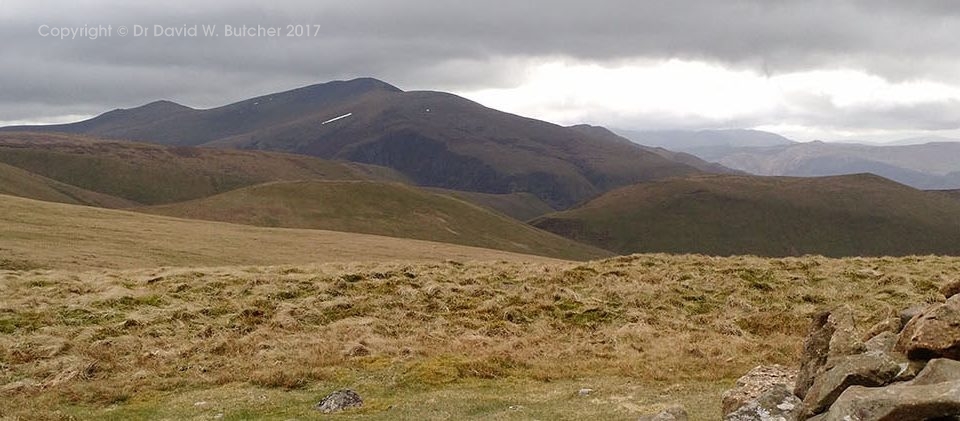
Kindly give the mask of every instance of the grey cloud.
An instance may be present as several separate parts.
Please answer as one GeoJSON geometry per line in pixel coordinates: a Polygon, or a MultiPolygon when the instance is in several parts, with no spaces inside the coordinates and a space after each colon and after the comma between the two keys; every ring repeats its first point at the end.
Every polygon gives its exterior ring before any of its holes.
{"type": "MultiPolygon", "coordinates": [[[[629,58],[683,58],[703,60],[770,73],[817,68],[852,67],[895,80],[923,78],[960,84],[960,44],[954,40],[960,31],[960,5],[954,1],[842,0],[663,0],[549,1],[381,0],[256,2],[251,0],[202,2],[175,0],[152,3],[94,0],[82,2],[39,2],[34,7],[23,1],[0,12],[0,120],[35,118],[45,105],[51,112],[75,114],[137,104],[163,97],[194,106],[211,106],[258,94],[338,78],[375,76],[405,88],[464,90],[482,87],[510,87],[523,81],[523,63],[557,55],[587,61],[613,62],[629,58]],[[319,37],[298,39],[151,38],[113,37],[94,40],[61,41],[37,36],[37,25],[148,25],[215,24],[279,26],[298,23],[322,25],[319,37]]],[[[934,107],[898,111],[929,127],[952,114],[934,107]],[[918,112],[933,113],[926,121],[918,112]]],[[[792,119],[834,124],[832,114],[812,112],[792,119]]],[[[877,110],[849,116],[854,121],[883,124],[890,120],[865,118],[877,110]]],[[[679,120],[676,124],[708,124],[654,115],[650,122],[679,120]]]]}

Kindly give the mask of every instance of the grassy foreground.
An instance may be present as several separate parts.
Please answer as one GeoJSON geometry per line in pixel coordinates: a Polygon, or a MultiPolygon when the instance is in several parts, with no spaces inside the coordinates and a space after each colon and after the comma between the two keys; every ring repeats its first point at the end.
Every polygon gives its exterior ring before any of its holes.
{"type": "Polygon", "coordinates": [[[810,315],[820,307],[850,304],[862,329],[910,304],[939,300],[938,285],[960,277],[960,258],[918,257],[837,260],[817,257],[775,259],[652,255],[636,255],[588,263],[542,262],[475,262],[347,264],[193,269],[111,270],[80,272],[29,270],[0,272],[0,416],[9,419],[217,419],[305,419],[319,417],[310,406],[334,388],[353,387],[367,400],[365,408],[336,416],[343,419],[584,419],[634,419],[639,413],[673,403],[685,404],[695,420],[719,417],[719,394],[746,370],[760,363],[794,364],[810,315]],[[579,388],[596,389],[587,397],[576,396],[579,388]]]}

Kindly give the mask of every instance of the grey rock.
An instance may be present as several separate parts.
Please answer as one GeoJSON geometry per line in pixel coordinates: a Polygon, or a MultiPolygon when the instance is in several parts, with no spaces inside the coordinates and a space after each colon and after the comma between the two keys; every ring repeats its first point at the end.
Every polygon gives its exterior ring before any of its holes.
{"type": "Polygon", "coordinates": [[[949,417],[960,416],[960,380],[929,385],[897,384],[879,388],[871,388],[859,386],[853,386],[844,391],[825,415],[816,421],[918,421],[940,419],[954,419],[949,417]]]}
{"type": "Polygon", "coordinates": [[[802,401],[794,395],[792,391],[782,385],[776,385],[768,390],[759,397],[747,403],[725,417],[725,421],[798,421],[802,413],[802,401]]]}
{"type": "Polygon", "coordinates": [[[332,413],[341,411],[349,408],[360,407],[363,405],[363,401],[359,394],[352,390],[348,389],[342,389],[331,393],[322,399],[314,408],[324,413],[332,413]]]}
{"type": "Polygon", "coordinates": [[[895,335],[899,333],[902,329],[904,324],[899,317],[892,317],[880,321],[866,331],[862,337],[865,342],[885,332],[889,332],[895,335]]]}
{"type": "Polygon", "coordinates": [[[870,339],[864,344],[867,351],[877,351],[888,352],[892,351],[897,342],[898,338],[897,332],[889,331],[883,331],[870,339]]]}
{"type": "Polygon", "coordinates": [[[808,390],[813,384],[814,380],[831,358],[836,358],[859,353],[865,351],[863,343],[856,338],[853,314],[848,308],[841,307],[836,309],[819,313],[813,318],[809,332],[804,342],[800,370],[796,380],[794,391],[797,396],[804,398],[808,390]]]}
{"type": "Polygon", "coordinates": [[[905,353],[911,360],[941,358],[960,359],[960,295],[955,295],[944,303],[931,305],[923,310],[908,323],[900,334],[895,350],[905,353]]]}
{"type": "Polygon", "coordinates": [[[655,414],[641,415],[637,421],[688,421],[689,419],[688,415],[684,408],[678,406],[674,406],[655,414]]]}
{"type": "Polygon", "coordinates": [[[935,359],[928,362],[922,370],[910,383],[912,385],[930,385],[953,381],[960,381],[960,361],[945,359],[935,359]]]}
{"type": "Polygon", "coordinates": [[[915,305],[901,311],[899,315],[901,323],[905,327],[912,319],[923,311],[927,307],[923,305],[915,305]]]}
{"type": "Polygon", "coordinates": [[[778,386],[793,390],[797,374],[797,370],[778,365],[760,366],[756,367],[740,378],[733,389],[725,391],[722,396],[722,410],[723,416],[732,413],[751,401],[755,400],[768,391],[778,386]]]}
{"type": "Polygon", "coordinates": [[[882,386],[892,381],[902,369],[896,360],[885,352],[869,352],[862,354],[848,356],[838,361],[834,367],[817,377],[803,401],[805,412],[811,416],[826,411],[841,394],[847,388],[854,385],[867,386],[882,386]]]}

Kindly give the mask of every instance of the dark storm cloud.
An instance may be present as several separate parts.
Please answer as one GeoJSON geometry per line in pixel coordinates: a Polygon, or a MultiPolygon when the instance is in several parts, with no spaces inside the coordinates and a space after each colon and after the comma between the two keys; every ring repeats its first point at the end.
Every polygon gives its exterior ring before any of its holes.
{"type": "Polygon", "coordinates": [[[89,0],[6,4],[0,12],[0,122],[64,114],[94,113],[117,106],[132,106],[161,97],[196,106],[210,106],[262,93],[338,78],[373,75],[406,88],[465,90],[483,87],[508,87],[522,82],[524,64],[551,57],[608,62],[639,58],[679,58],[703,60],[772,74],[814,68],[855,68],[893,80],[922,78],[953,83],[960,79],[960,44],[954,40],[960,31],[960,5],[952,1],[907,2],[896,0],[728,1],[706,0],[625,1],[472,1],[374,0],[257,2],[247,1],[198,2],[177,0],[151,3],[89,0]],[[37,27],[43,24],[54,26],[101,25],[255,25],[320,24],[320,35],[312,38],[139,38],[114,36],[100,39],[60,40],[38,36],[37,27]]]}

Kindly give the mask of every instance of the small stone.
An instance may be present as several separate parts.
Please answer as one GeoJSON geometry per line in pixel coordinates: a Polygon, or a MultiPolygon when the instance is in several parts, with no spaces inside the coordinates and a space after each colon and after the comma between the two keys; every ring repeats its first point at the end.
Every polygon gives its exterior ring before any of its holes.
{"type": "Polygon", "coordinates": [[[580,397],[584,397],[588,396],[593,393],[594,390],[589,388],[583,388],[578,391],[578,394],[580,397]]]}
{"type": "Polygon", "coordinates": [[[323,398],[314,408],[324,413],[332,413],[341,411],[349,408],[360,407],[364,404],[359,394],[349,389],[341,389],[330,394],[323,398]]]}
{"type": "Polygon", "coordinates": [[[777,386],[783,386],[793,391],[797,371],[780,365],[757,366],[738,380],[735,388],[725,391],[722,396],[722,410],[724,415],[732,413],[747,403],[758,398],[769,390],[777,386]]]}
{"type": "Polygon", "coordinates": [[[873,351],[888,352],[892,351],[897,342],[898,338],[897,333],[890,331],[883,331],[870,339],[864,344],[867,351],[869,352],[873,351]]]}
{"type": "Polygon", "coordinates": [[[683,407],[679,406],[674,406],[655,414],[641,415],[638,419],[638,421],[688,421],[689,418],[687,413],[683,407]]]}
{"type": "Polygon", "coordinates": [[[899,315],[901,323],[905,327],[909,322],[911,320],[926,308],[926,306],[920,305],[915,305],[901,311],[899,315]]]}
{"type": "Polygon", "coordinates": [[[798,421],[802,412],[802,401],[793,394],[792,390],[782,385],[775,385],[757,398],[747,403],[725,417],[725,421],[798,421]]]}
{"type": "Polygon", "coordinates": [[[899,317],[890,317],[879,322],[866,331],[862,337],[862,341],[867,341],[885,332],[890,332],[895,335],[899,333],[902,329],[904,324],[899,317]]]}

